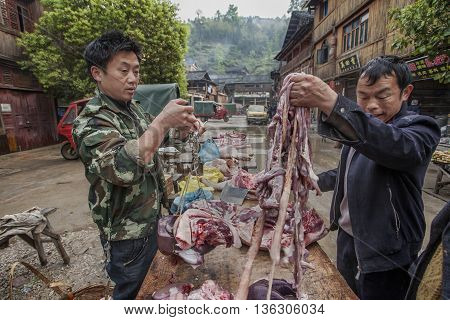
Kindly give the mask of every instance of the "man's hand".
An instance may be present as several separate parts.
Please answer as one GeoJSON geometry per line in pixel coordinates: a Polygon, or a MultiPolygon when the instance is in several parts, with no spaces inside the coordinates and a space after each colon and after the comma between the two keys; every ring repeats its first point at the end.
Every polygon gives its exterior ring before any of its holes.
{"type": "Polygon", "coordinates": [[[204,124],[201,120],[197,119],[197,122],[193,125],[195,125],[197,132],[198,130],[199,135],[202,135],[206,130],[206,128],[204,124]]]}
{"type": "Polygon", "coordinates": [[[290,102],[293,106],[300,107],[308,107],[312,108],[316,107],[328,115],[332,112],[334,106],[337,100],[337,94],[324,82],[320,78],[310,75],[303,74],[294,76],[291,79],[294,83],[291,89],[290,96],[290,102]]]}
{"type": "Polygon", "coordinates": [[[206,131],[206,129],[203,123],[199,120],[196,120],[198,121],[194,124],[195,128],[196,129],[194,129],[187,127],[180,129],[179,130],[180,136],[178,137],[182,140],[186,139],[190,133],[192,133],[196,131],[201,135],[206,131]]]}
{"type": "Polygon", "coordinates": [[[180,99],[171,100],[154,120],[160,126],[166,131],[171,128],[184,128],[195,129],[195,124],[198,120],[193,114],[194,108],[188,105],[187,101],[180,99]]]}
{"type": "Polygon", "coordinates": [[[157,117],[152,122],[143,135],[138,139],[139,156],[147,163],[150,161],[162,142],[166,134],[170,128],[176,128],[186,132],[198,130],[200,132],[204,131],[203,125],[199,121],[193,114],[194,108],[188,105],[187,101],[181,99],[177,99],[169,102],[157,117]]]}

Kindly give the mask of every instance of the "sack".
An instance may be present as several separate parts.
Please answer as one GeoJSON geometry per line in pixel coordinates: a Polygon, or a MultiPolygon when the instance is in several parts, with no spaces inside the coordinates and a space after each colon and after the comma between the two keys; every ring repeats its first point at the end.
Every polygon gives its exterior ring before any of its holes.
{"type": "Polygon", "coordinates": [[[214,160],[215,159],[220,158],[220,152],[218,147],[212,139],[207,139],[203,144],[199,152],[199,157],[201,162],[203,163],[214,160]]]}

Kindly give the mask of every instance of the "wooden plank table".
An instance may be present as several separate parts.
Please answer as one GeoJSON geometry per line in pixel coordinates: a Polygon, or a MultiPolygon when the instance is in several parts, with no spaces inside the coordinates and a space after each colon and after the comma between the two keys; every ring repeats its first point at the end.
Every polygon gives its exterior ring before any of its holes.
{"type": "MultiPolygon", "coordinates": [[[[150,267],[136,299],[150,299],[153,292],[171,283],[190,282],[196,288],[200,287],[205,280],[209,279],[214,280],[225,289],[235,293],[238,287],[242,270],[246,260],[247,246],[243,245],[240,249],[219,246],[205,256],[205,263],[195,269],[178,258],[173,256],[166,256],[158,252],[150,267]]],[[[348,286],[336,268],[322,249],[319,244],[315,243],[308,246],[309,253],[308,260],[315,266],[315,270],[308,269],[304,276],[303,291],[307,294],[308,299],[331,300],[342,300],[357,299],[357,297],[348,286]]],[[[267,278],[271,265],[269,253],[264,251],[260,251],[253,266],[252,279],[251,283],[261,278],[267,278]]],[[[293,271],[279,267],[274,278],[282,278],[293,281],[293,271]]]]}
{"type": "MultiPolygon", "coordinates": [[[[205,255],[205,263],[195,269],[183,262],[180,258],[173,256],[166,256],[158,251],[147,273],[136,299],[150,299],[153,292],[171,283],[189,282],[193,284],[194,288],[198,288],[208,279],[215,280],[219,285],[233,293],[237,292],[242,271],[246,262],[248,246],[244,245],[239,250],[233,247],[227,248],[221,245],[205,255]]],[[[315,266],[314,270],[308,269],[304,275],[303,292],[307,294],[308,299],[327,300],[341,300],[358,299],[317,242],[308,246],[309,255],[307,260],[315,266]]],[[[251,283],[262,278],[268,278],[272,263],[268,252],[260,250],[254,262],[251,283]]],[[[293,282],[293,270],[278,267],[275,274],[275,278],[282,278],[293,282]]],[[[245,200],[243,206],[250,207],[257,205],[257,201],[245,200]]],[[[220,199],[220,192],[214,193],[216,199],[220,199]]]]}

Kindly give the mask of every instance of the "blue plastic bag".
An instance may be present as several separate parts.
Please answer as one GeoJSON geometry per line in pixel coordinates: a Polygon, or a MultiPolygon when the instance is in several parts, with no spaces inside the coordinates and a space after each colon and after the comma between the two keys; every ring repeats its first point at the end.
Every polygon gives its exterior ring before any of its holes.
{"type": "MultiPolygon", "coordinates": [[[[212,200],[213,198],[213,194],[209,191],[201,188],[193,192],[190,192],[186,193],[183,206],[181,213],[182,213],[187,210],[192,202],[202,199],[208,200],[212,200]]],[[[181,199],[180,195],[174,199],[174,200],[169,211],[173,214],[177,213],[178,208],[180,204],[181,199]]]]}
{"type": "Polygon", "coordinates": [[[200,149],[199,154],[200,161],[203,163],[214,160],[215,159],[220,158],[220,152],[218,147],[215,142],[211,139],[207,139],[203,144],[200,149]]]}

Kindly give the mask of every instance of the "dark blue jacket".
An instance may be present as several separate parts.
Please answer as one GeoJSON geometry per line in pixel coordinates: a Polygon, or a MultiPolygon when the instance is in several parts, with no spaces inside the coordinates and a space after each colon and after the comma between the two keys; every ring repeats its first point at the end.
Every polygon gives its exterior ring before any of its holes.
{"type": "Polygon", "coordinates": [[[356,150],[348,172],[348,202],[353,234],[355,239],[355,248],[361,272],[365,273],[384,271],[411,264],[421,247],[425,231],[425,221],[423,211],[422,188],[426,171],[433,153],[440,139],[440,130],[436,122],[430,117],[414,114],[407,111],[405,104],[399,112],[388,124],[368,114],[364,113],[356,103],[342,96],[339,96],[332,113],[325,120],[323,116],[319,118],[319,134],[344,144],[341,155],[339,167],[319,175],[319,186],[322,191],[334,191],[330,214],[331,230],[337,229],[340,215],[340,205],[343,198],[343,187],[346,161],[351,146],[356,150]]]}

